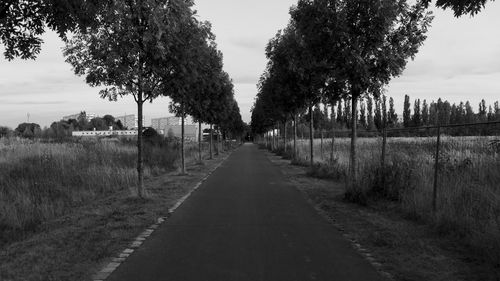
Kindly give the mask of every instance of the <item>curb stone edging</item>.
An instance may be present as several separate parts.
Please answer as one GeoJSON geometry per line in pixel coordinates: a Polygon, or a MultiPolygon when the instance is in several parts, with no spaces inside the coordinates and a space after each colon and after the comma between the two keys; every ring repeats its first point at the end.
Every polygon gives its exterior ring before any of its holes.
{"type": "Polygon", "coordinates": [[[213,169],[208,172],[206,176],[201,179],[194,187],[193,189],[177,201],[172,207],[168,209],[168,215],[165,217],[161,217],[157,219],[157,222],[146,229],[129,244],[128,248],[119,253],[117,257],[112,258],[110,263],[109,263],[102,269],[94,275],[92,276],[91,280],[96,281],[104,281],[137,249],[150,237],[155,230],[159,228],[162,223],[178,208],[197,190],[198,190],[203,183],[223,164],[232,153],[232,150],[229,154],[224,157],[220,163],[216,165],[213,169]]]}
{"type": "Polygon", "coordinates": [[[362,246],[352,235],[345,233],[344,227],[340,224],[331,216],[324,211],[314,205],[314,202],[308,200],[310,204],[314,206],[314,208],[319,214],[325,218],[340,232],[341,232],[343,237],[351,243],[351,247],[373,266],[380,275],[390,281],[395,280],[394,276],[390,273],[382,269],[383,264],[373,257],[370,251],[362,246]]]}

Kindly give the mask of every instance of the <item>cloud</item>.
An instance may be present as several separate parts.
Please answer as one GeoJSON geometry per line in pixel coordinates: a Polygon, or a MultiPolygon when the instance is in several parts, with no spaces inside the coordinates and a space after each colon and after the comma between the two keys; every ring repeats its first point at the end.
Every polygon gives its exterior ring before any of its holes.
{"type": "Polygon", "coordinates": [[[263,45],[264,40],[262,38],[252,37],[241,37],[237,38],[231,38],[231,43],[236,46],[240,48],[245,48],[243,49],[251,50],[256,52],[261,53],[265,50],[265,45],[263,45]]]}
{"type": "Polygon", "coordinates": [[[3,100],[0,100],[0,104],[7,105],[55,105],[66,104],[69,102],[67,101],[23,101],[25,100],[21,101],[3,100]]]}
{"type": "Polygon", "coordinates": [[[246,84],[255,85],[258,83],[259,79],[259,77],[255,75],[251,74],[242,74],[233,78],[235,84],[246,84]]]}

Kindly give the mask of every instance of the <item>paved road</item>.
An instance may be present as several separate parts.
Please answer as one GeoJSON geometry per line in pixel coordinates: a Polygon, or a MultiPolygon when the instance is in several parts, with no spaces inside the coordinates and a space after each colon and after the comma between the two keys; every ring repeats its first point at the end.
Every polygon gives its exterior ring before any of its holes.
{"type": "Polygon", "coordinates": [[[369,263],[356,253],[338,231],[319,215],[306,201],[301,193],[288,184],[278,168],[274,166],[256,146],[247,144],[235,151],[226,161],[151,237],[107,279],[114,281],[151,281],[155,280],[170,281],[303,281],[310,280],[362,281],[383,280],[369,263]]]}

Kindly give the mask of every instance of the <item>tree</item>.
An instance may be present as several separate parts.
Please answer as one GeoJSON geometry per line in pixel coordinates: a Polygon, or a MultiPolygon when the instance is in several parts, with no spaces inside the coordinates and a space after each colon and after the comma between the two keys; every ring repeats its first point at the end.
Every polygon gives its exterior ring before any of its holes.
{"type": "MultiPolygon", "coordinates": [[[[474,15],[480,12],[485,6],[487,0],[458,0],[460,1],[454,0],[436,0],[436,6],[445,9],[452,9],[456,17],[462,16],[466,14],[474,15]]],[[[422,0],[422,3],[427,6],[433,1],[431,0],[422,0]]]]}
{"type": "Polygon", "coordinates": [[[387,99],[386,95],[382,95],[382,101],[381,105],[382,109],[382,124],[383,128],[386,128],[388,123],[388,119],[387,104],[387,99]]]}
{"type": "Polygon", "coordinates": [[[0,138],[8,138],[12,136],[14,132],[13,132],[11,128],[3,126],[0,126],[0,138]]]}
{"type": "Polygon", "coordinates": [[[494,104],[494,113],[496,117],[496,120],[500,121],[500,108],[499,103],[497,100],[494,104]]]}
{"type": "Polygon", "coordinates": [[[35,123],[20,123],[15,130],[15,133],[19,136],[20,136],[24,138],[28,138],[39,137],[41,133],[41,126],[35,123]]]}
{"type": "Polygon", "coordinates": [[[487,118],[488,122],[496,121],[495,120],[495,114],[494,114],[492,106],[490,104],[488,111],[487,118]]]}
{"type": "Polygon", "coordinates": [[[413,126],[418,127],[419,127],[422,125],[422,121],[420,105],[421,103],[420,99],[416,99],[414,103],[414,108],[413,112],[414,112],[413,116],[412,121],[413,126]]]}
{"type": "Polygon", "coordinates": [[[359,122],[360,126],[361,126],[366,129],[367,125],[366,118],[366,108],[364,100],[362,100],[360,106],[360,117],[359,122]]]}
{"type": "Polygon", "coordinates": [[[357,172],[356,152],[358,99],[365,94],[380,95],[382,87],[388,83],[392,77],[400,75],[406,65],[407,59],[413,58],[426,38],[425,34],[432,18],[420,3],[410,7],[405,1],[367,1],[363,0],[343,1],[314,1],[300,0],[296,9],[291,12],[305,43],[311,47],[319,58],[315,61],[320,62],[316,67],[323,68],[327,75],[327,84],[338,84],[340,89],[331,95],[347,95],[351,100],[351,120],[352,132],[351,147],[350,176],[353,189],[348,193],[353,196],[358,196],[359,191],[356,184],[357,172]]]}
{"type": "Polygon", "coordinates": [[[410,97],[407,95],[405,95],[404,105],[403,116],[403,125],[406,129],[407,128],[410,126],[411,117],[410,104],[410,97]]]}
{"type": "Polygon", "coordinates": [[[217,100],[221,91],[222,76],[224,76],[222,68],[223,68],[222,56],[221,52],[217,50],[215,42],[208,40],[208,45],[203,46],[200,50],[204,50],[205,54],[201,57],[205,63],[200,63],[200,69],[198,72],[199,76],[196,83],[191,86],[198,86],[191,91],[191,98],[187,105],[187,111],[198,122],[199,128],[198,127],[199,140],[198,147],[199,161],[202,162],[202,137],[201,128],[202,122],[211,123],[213,125],[211,116],[213,116],[217,113],[218,109],[213,106],[214,104],[213,100],[217,100]]]}
{"type": "Polygon", "coordinates": [[[473,110],[471,105],[470,104],[468,100],[465,104],[465,122],[468,123],[474,123],[475,121],[475,114],[473,110]]]}
{"type": "Polygon", "coordinates": [[[372,97],[368,96],[367,99],[367,108],[368,112],[367,119],[367,128],[368,130],[372,130],[374,126],[373,101],[372,97]]]}
{"type": "Polygon", "coordinates": [[[99,19],[104,19],[103,15],[107,12],[113,2],[109,0],[100,1],[92,0],[81,0],[77,1],[65,0],[2,0],[0,3],[0,41],[5,47],[4,57],[10,60],[20,56],[23,59],[34,59],[40,53],[42,41],[41,36],[47,28],[56,31],[62,39],[66,39],[66,32],[86,31],[88,27],[99,25],[99,19]]]}
{"type": "Polygon", "coordinates": [[[112,101],[124,96],[132,95],[137,105],[138,115],[138,136],[137,140],[138,154],[137,164],[138,178],[138,196],[143,197],[143,170],[142,147],[143,113],[143,104],[162,94],[162,84],[165,80],[166,73],[174,75],[183,70],[175,68],[177,62],[180,57],[185,58],[183,48],[176,48],[182,44],[185,29],[192,21],[194,13],[191,9],[192,3],[181,0],[171,0],[166,3],[153,0],[144,1],[124,1],[114,2],[110,12],[103,15],[101,24],[94,28],[89,28],[83,32],[77,32],[73,38],[68,42],[64,51],[67,60],[74,68],[75,74],[86,76],[86,82],[92,86],[102,86],[107,87],[100,91],[100,96],[112,101]]]}
{"type": "Polygon", "coordinates": [[[426,100],[424,98],[422,106],[422,111],[421,116],[423,126],[424,125],[429,125],[429,107],[426,100]]]}
{"type": "Polygon", "coordinates": [[[310,165],[312,166],[314,162],[313,143],[314,129],[313,106],[319,103],[321,99],[320,94],[324,87],[324,80],[322,75],[315,63],[315,57],[312,50],[307,47],[302,38],[296,26],[296,22],[292,19],[286,29],[278,32],[276,36],[270,41],[266,49],[266,54],[269,60],[268,71],[268,78],[279,77],[278,85],[287,85],[284,91],[279,91],[276,96],[280,97],[278,105],[286,100],[285,106],[279,107],[274,109],[276,113],[279,113],[278,108],[286,109],[280,113],[288,112],[292,114],[296,120],[297,113],[304,108],[308,108],[311,117],[309,123],[310,151],[310,165]]]}
{"type": "Polygon", "coordinates": [[[375,99],[375,106],[374,119],[375,127],[380,131],[383,129],[383,125],[381,109],[381,105],[380,98],[378,97],[376,98],[375,99]]]}
{"type": "Polygon", "coordinates": [[[479,105],[478,118],[480,122],[484,122],[487,121],[487,108],[486,103],[484,99],[482,99],[479,105]]]}
{"type": "MultiPolygon", "coordinates": [[[[162,81],[163,95],[171,98],[169,109],[181,118],[181,174],[186,174],[185,157],[185,119],[187,114],[191,114],[200,124],[206,114],[204,106],[206,99],[211,99],[214,85],[211,83],[219,83],[222,69],[222,56],[217,50],[214,40],[215,38],[211,31],[211,25],[207,22],[199,22],[192,16],[190,21],[187,21],[183,29],[183,39],[176,48],[183,49],[173,62],[167,62],[166,68],[170,64],[175,66],[175,68],[181,70],[174,73],[165,73],[164,80],[162,81]]],[[[199,145],[199,157],[201,162],[201,142],[199,145]]],[[[220,112],[226,110],[225,108],[219,108],[220,112]]]]}
{"type": "Polygon", "coordinates": [[[389,106],[388,119],[389,127],[394,127],[397,125],[398,121],[398,117],[394,107],[394,99],[391,97],[390,96],[389,102],[389,106]]]}
{"type": "Polygon", "coordinates": [[[91,119],[89,126],[93,129],[100,131],[107,130],[109,129],[109,127],[104,119],[98,117],[96,118],[91,119]]]}
{"type": "Polygon", "coordinates": [[[338,124],[343,124],[344,117],[343,115],[343,111],[342,100],[340,100],[338,101],[337,110],[337,116],[336,120],[338,124]]]}

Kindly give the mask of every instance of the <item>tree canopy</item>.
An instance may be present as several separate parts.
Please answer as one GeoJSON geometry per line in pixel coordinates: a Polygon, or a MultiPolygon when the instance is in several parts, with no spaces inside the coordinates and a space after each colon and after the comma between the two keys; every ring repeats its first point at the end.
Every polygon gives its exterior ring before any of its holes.
{"type": "Polygon", "coordinates": [[[2,0],[0,3],[0,39],[5,47],[4,57],[10,60],[16,57],[20,57],[24,59],[35,59],[41,49],[42,40],[41,36],[45,31],[46,27],[57,32],[60,37],[64,39],[68,31],[84,30],[88,27],[98,25],[102,14],[106,12],[113,1],[109,0],[81,0],[77,1],[67,0],[2,0]]]}
{"type": "MultiPolygon", "coordinates": [[[[291,21],[287,28],[273,39],[268,46],[269,62],[255,103],[252,124],[256,131],[266,130],[261,125],[253,124],[260,120],[265,125],[276,121],[276,117],[280,115],[280,111],[289,112],[293,108],[308,107],[312,118],[312,106],[319,101],[333,105],[342,98],[353,102],[345,117],[350,120],[352,132],[351,155],[351,180],[356,181],[356,129],[358,114],[358,100],[364,96],[372,96],[376,98],[377,128],[382,127],[382,120],[387,120],[387,116],[381,116],[380,106],[386,107],[386,103],[380,104],[379,97],[384,87],[394,77],[400,75],[406,66],[408,59],[413,59],[426,38],[426,33],[432,19],[424,3],[418,2],[414,5],[409,5],[406,0],[389,1],[341,0],[299,0],[297,6],[291,9],[291,21]],[[292,95],[286,95],[286,89],[292,85],[296,85],[292,95]],[[292,107],[286,103],[291,102],[296,104],[292,107]],[[282,77],[294,77],[288,81],[282,77]]],[[[311,162],[313,157],[312,122],[310,122],[311,162]]]]}
{"type": "MultiPolygon", "coordinates": [[[[200,27],[197,23],[191,1],[177,0],[146,0],[142,1],[116,1],[97,26],[88,28],[83,32],[78,32],[67,43],[64,53],[69,63],[73,65],[76,74],[85,76],[87,83],[93,86],[105,86],[100,92],[101,97],[112,101],[123,96],[132,95],[137,104],[138,112],[138,130],[142,133],[143,123],[143,106],[144,102],[153,100],[164,93],[166,84],[177,85],[185,80],[178,81],[180,76],[189,74],[181,61],[187,60],[191,64],[193,49],[185,47],[189,42],[193,42],[204,32],[198,32],[200,27]]],[[[138,134],[138,196],[142,196],[143,173],[142,158],[142,134],[138,134]]]]}
{"type": "MultiPolygon", "coordinates": [[[[456,17],[459,17],[468,14],[473,16],[480,12],[485,6],[488,0],[437,0],[435,6],[445,9],[452,9],[456,17]]],[[[421,0],[423,4],[427,7],[433,0],[421,0]]],[[[490,0],[493,1],[495,0],[490,0]]]]}

